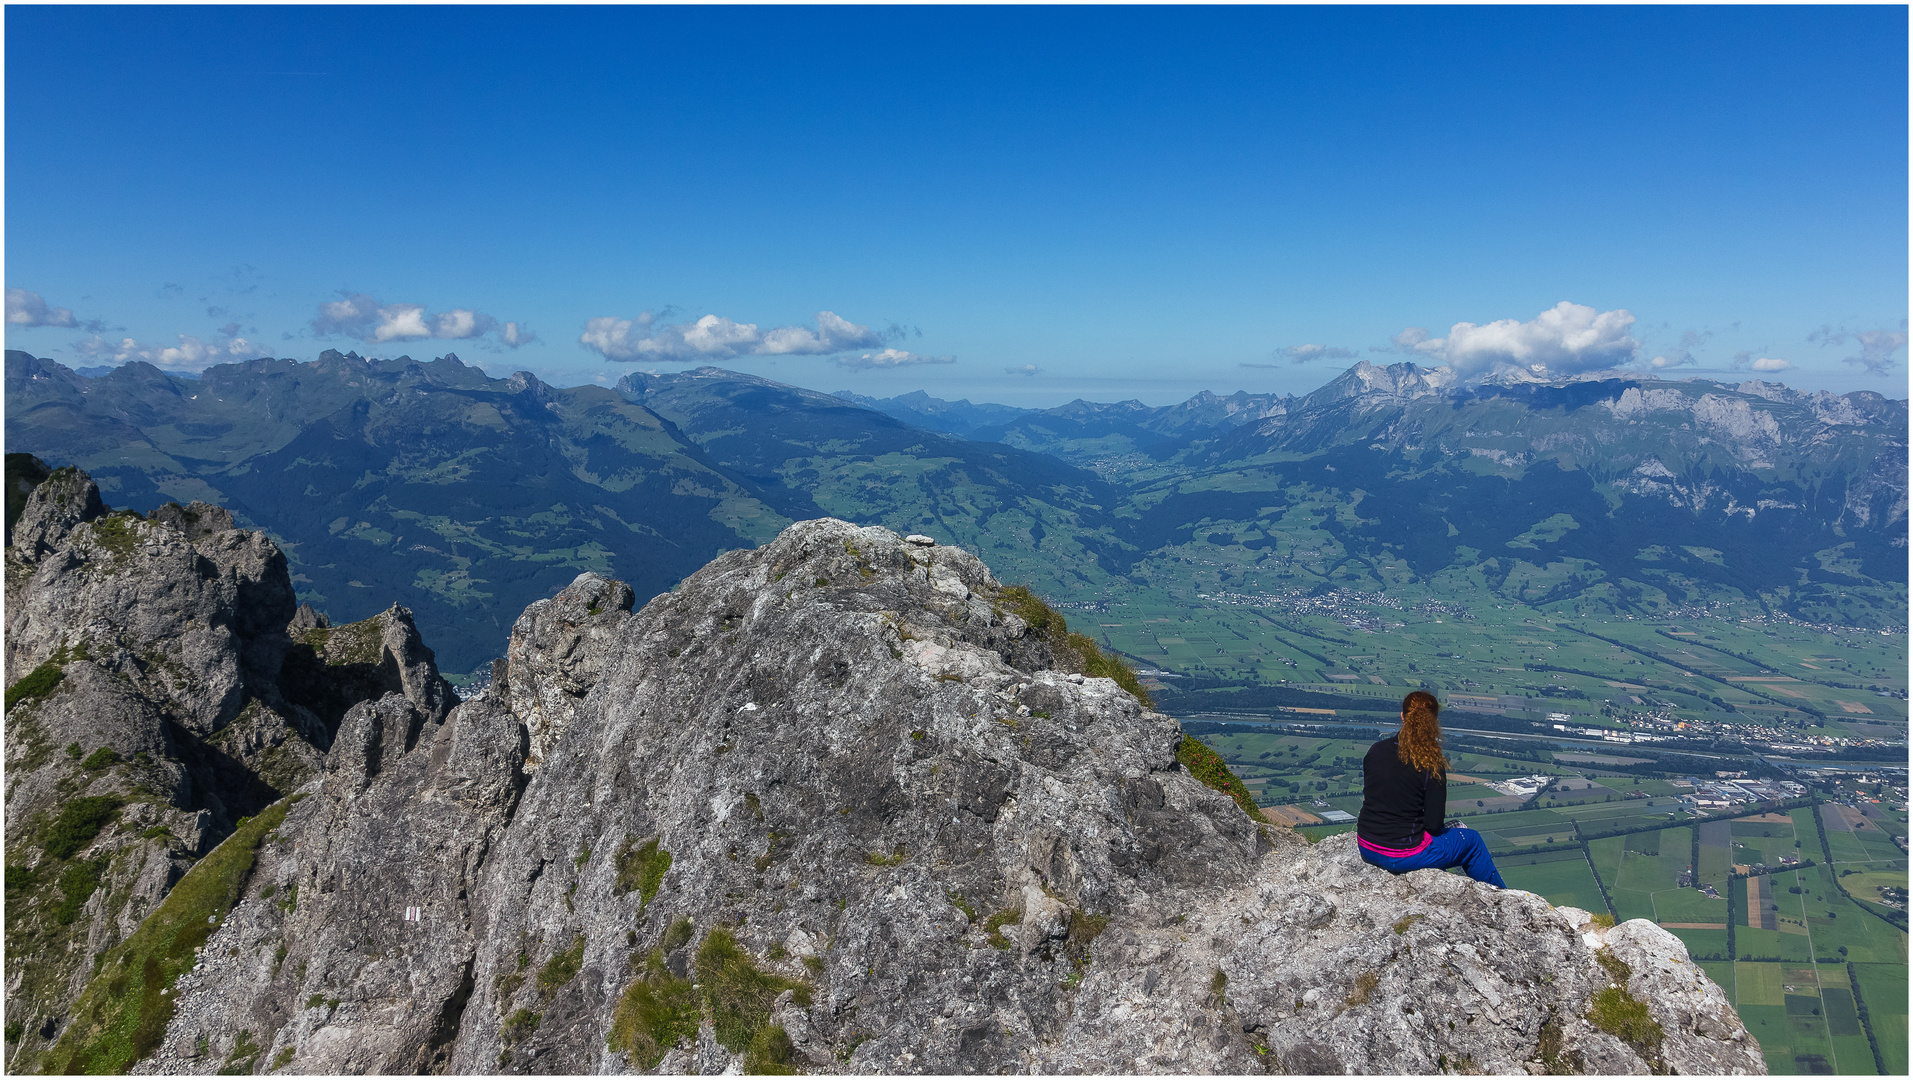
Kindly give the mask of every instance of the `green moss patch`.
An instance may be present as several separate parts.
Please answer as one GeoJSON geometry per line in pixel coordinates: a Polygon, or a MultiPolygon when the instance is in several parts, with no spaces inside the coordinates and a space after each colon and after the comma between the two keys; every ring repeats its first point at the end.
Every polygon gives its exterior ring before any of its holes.
{"type": "Polygon", "coordinates": [[[1595,958],[1607,972],[1613,981],[1624,986],[1631,975],[1631,967],[1615,955],[1610,948],[1604,946],[1596,951],[1595,958]]]}
{"type": "Polygon", "coordinates": [[[865,862],[870,865],[885,867],[900,865],[907,859],[908,853],[905,845],[897,844],[891,853],[887,854],[880,851],[868,852],[865,857],[865,862]]]}
{"type": "Polygon", "coordinates": [[[501,1027],[501,1039],[508,1045],[516,1043],[536,1032],[542,1016],[525,1008],[519,1008],[507,1017],[501,1027]]]}
{"type": "Polygon", "coordinates": [[[174,998],[170,992],[179,975],[192,968],[196,949],[204,943],[235,903],[255,862],[258,846],[282,823],[293,802],[302,796],[277,802],[246,822],[181,878],[157,909],[123,942],[106,952],[74,1009],[72,1022],[45,1059],[48,1070],[70,1074],[125,1072],[156,1049],[173,1014],[174,998]]]}
{"type": "Polygon", "coordinates": [[[660,838],[653,838],[635,847],[633,838],[628,838],[616,857],[617,872],[616,891],[620,893],[639,892],[642,907],[648,905],[655,896],[672,861],[671,852],[660,849],[660,838]]]}
{"type": "Polygon", "coordinates": [[[1194,737],[1185,735],[1177,747],[1177,760],[1197,779],[1208,786],[1230,796],[1242,810],[1254,820],[1262,820],[1258,808],[1246,787],[1234,774],[1215,751],[1194,737]]]}
{"type": "Polygon", "coordinates": [[[997,950],[1008,950],[1011,944],[1001,932],[1003,926],[1019,924],[1023,914],[1020,909],[1008,908],[992,914],[985,922],[983,928],[988,942],[997,950]]]}

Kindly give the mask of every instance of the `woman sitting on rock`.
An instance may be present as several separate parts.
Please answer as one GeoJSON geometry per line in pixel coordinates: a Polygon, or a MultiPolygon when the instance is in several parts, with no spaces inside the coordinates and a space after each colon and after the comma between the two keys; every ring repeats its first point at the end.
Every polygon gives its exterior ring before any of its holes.
{"type": "Polygon", "coordinates": [[[1447,761],[1441,749],[1438,702],[1431,693],[1415,690],[1402,701],[1400,733],[1374,743],[1364,758],[1365,796],[1357,827],[1357,841],[1363,860],[1397,874],[1419,869],[1461,867],[1472,878],[1502,889],[1506,887],[1480,834],[1464,826],[1444,827],[1447,761]]]}

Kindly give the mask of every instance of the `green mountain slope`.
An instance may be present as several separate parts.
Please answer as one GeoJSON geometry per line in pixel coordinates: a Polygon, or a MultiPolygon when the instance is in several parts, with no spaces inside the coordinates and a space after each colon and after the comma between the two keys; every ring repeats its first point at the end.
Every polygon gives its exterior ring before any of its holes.
{"type": "Polygon", "coordinates": [[[1373,588],[1389,585],[1391,563],[1425,583],[1465,570],[1478,572],[1497,596],[1533,605],[1564,604],[1572,611],[1641,614],[1726,598],[1818,621],[1903,626],[1906,600],[1906,404],[1872,394],[1808,395],[1757,382],[1735,388],[1698,380],[1678,383],[1620,378],[1564,384],[1443,388],[1410,364],[1382,370],[1363,363],[1289,410],[1183,452],[1133,488],[1134,544],[1161,553],[1197,541],[1204,556],[1309,581],[1373,588]]]}
{"type": "Polygon", "coordinates": [[[1051,593],[1084,587],[1129,559],[1110,509],[1117,496],[1093,475],[1042,455],[923,432],[878,412],[808,391],[714,370],[627,381],[625,388],[550,388],[527,373],[496,380],[456,359],[370,361],[329,351],[312,363],[272,360],[217,366],[192,380],[133,363],[93,379],[16,351],[7,354],[7,444],[89,470],[112,505],[148,511],[167,501],[215,501],[282,542],[302,595],[340,621],[364,618],[397,600],[409,607],[449,671],[471,670],[498,654],[512,616],[588,569],[621,578],[644,598],[662,591],[724,549],[762,544],[793,519],[837,515],[1006,554],[997,564],[1051,593]]]}

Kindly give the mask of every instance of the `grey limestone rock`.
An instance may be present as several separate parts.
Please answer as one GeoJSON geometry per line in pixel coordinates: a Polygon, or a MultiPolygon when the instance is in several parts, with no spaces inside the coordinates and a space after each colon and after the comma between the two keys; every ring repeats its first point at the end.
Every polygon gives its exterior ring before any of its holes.
{"type": "Polygon", "coordinates": [[[96,484],[82,471],[69,467],[55,470],[34,488],[20,517],[13,525],[8,543],[27,562],[33,562],[56,547],[76,526],[102,516],[106,511],[96,484]]]}
{"type": "Polygon", "coordinates": [[[440,724],[455,701],[402,608],[335,633],[337,649],[315,650],[287,633],[298,609],[283,553],[262,533],[234,528],[229,512],[200,503],[164,506],[150,517],[104,507],[92,479],[76,469],[58,469],[27,493],[6,559],[6,839],[9,886],[6,929],[10,958],[32,955],[31,963],[8,963],[7,1015],[31,1023],[9,1061],[28,1061],[57,1036],[97,957],[130,934],[196,861],[232,832],[236,824],[319,775],[339,724],[351,706],[393,690],[429,724],[440,724]],[[89,824],[76,851],[52,842],[58,823],[86,807],[106,810],[89,824]]]}
{"type": "Polygon", "coordinates": [[[628,585],[587,572],[581,575],[555,597],[531,604],[515,623],[507,648],[504,690],[511,710],[525,721],[530,740],[529,768],[537,768],[551,745],[582,709],[585,696],[598,679],[611,639],[633,605],[634,596],[628,585]]]}
{"type": "Polygon", "coordinates": [[[974,555],[828,519],[796,524],[760,550],[728,553],[632,615],[612,583],[588,575],[517,622],[502,683],[436,719],[414,699],[395,694],[351,709],[309,798],[293,807],[231,918],[213,934],[150,1072],[215,1072],[239,1030],[254,1033],[276,1072],[727,1072],[779,1063],[821,1073],[1178,1072],[1764,1072],[1757,1045],[1675,938],[1645,922],[1599,929],[1583,913],[1431,870],[1395,877],[1361,862],[1347,836],[1314,845],[1258,822],[1176,764],[1180,727],[1107,680],[1064,669],[1082,656],[1045,640],[974,555]],[[1621,992],[1644,1004],[1660,1036],[1602,1030],[1592,1002],[1621,992]],[[298,882],[296,912],[272,902],[298,882]]]}

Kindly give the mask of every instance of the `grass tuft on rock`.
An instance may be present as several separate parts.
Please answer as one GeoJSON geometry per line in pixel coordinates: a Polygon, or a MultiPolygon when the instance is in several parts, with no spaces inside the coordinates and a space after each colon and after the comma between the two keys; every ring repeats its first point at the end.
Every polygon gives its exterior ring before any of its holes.
{"type": "Polygon", "coordinates": [[[537,977],[537,984],[541,991],[548,996],[576,977],[581,968],[586,941],[583,935],[578,935],[567,949],[552,956],[541,968],[537,977]]]}
{"type": "Polygon", "coordinates": [[[618,873],[616,889],[619,893],[639,892],[642,907],[648,905],[655,896],[672,861],[671,852],[659,848],[661,838],[655,837],[634,848],[634,839],[628,837],[616,858],[618,873]]]}
{"type": "Polygon", "coordinates": [[[1110,679],[1134,696],[1146,707],[1153,707],[1152,699],[1135,674],[1119,657],[1105,653],[1091,637],[1069,631],[1065,618],[1024,586],[1009,586],[998,593],[997,602],[1022,619],[1037,636],[1048,642],[1064,664],[1073,656],[1084,675],[1110,679]]]}
{"type": "Polygon", "coordinates": [[[1607,972],[1615,983],[1625,986],[1628,979],[1631,975],[1631,967],[1614,954],[1610,948],[1604,946],[1596,951],[1595,958],[1607,972]]]}
{"type": "Polygon", "coordinates": [[[794,1067],[795,1048],[784,1028],[775,1024],[765,1024],[757,1031],[745,1053],[743,1072],[754,1075],[791,1075],[799,1071],[794,1067]]]}
{"type": "MultiPolygon", "coordinates": [[[[667,946],[652,950],[641,973],[625,988],[615,1012],[608,1042],[611,1049],[629,1052],[633,1066],[647,1071],[656,1067],[670,1048],[682,1041],[695,1041],[703,1013],[691,981],[673,974],[664,963],[672,934],[666,934],[667,946]]],[[[689,919],[680,921],[689,929],[689,919]]]]}
{"type": "Polygon", "coordinates": [[[174,1012],[173,986],[180,975],[192,967],[195,949],[203,944],[230,910],[254,864],[259,846],[283,821],[292,804],[303,795],[278,802],[243,823],[231,836],[189,870],[131,936],[102,955],[95,974],[73,1008],[73,1019],[44,1060],[48,1070],[67,1074],[124,1073],[156,1049],[174,1012]]]}
{"type": "Polygon", "coordinates": [[[81,763],[81,767],[88,771],[97,771],[105,769],[117,764],[122,760],[119,754],[112,748],[103,746],[97,749],[81,763]]]}
{"type": "Polygon", "coordinates": [[[86,902],[97,889],[108,863],[105,859],[89,861],[79,861],[69,864],[62,873],[58,883],[63,898],[54,909],[54,917],[59,924],[68,925],[73,922],[86,902]]]}
{"type": "Polygon", "coordinates": [[[704,1003],[714,1022],[717,1042],[735,1053],[748,1053],[764,1036],[764,1029],[773,1026],[769,1020],[773,1001],[785,990],[793,991],[793,1001],[805,1007],[812,1003],[810,987],[805,983],[757,970],[727,929],[717,927],[709,931],[696,956],[696,973],[704,1003]]]}
{"type": "Polygon", "coordinates": [[[113,818],[120,806],[120,800],[111,796],[88,796],[69,800],[42,839],[43,848],[50,858],[59,859],[70,858],[88,845],[113,818]]]}
{"type": "Polygon", "coordinates": [[[665,953],[672,952],[688,943],[694,935],[694,925],[689,917],[681,916],[671,923],[662,940],[661,947],[665,953]]]}
{"type": "Polygon", "coordinates": [[[1011,942],[1001,934],[1001,928],[1006,925],[1012,925],[1020,923],[1023,913],[1019,908],[1006,908],[995,913],[986,920],[983,927],[986,937],[991,946],[999,950],[1009,950],[1011,942]]]}
{"type": "Polygon", "coordinates": [[[541,1015],[521,1006],[508,1016],[501,1026],[500,1035],[503,1042],[508,1046],[524,1039],[536,1032],[541,1020],[541,1015]]]}
{"type": "Polygon", "coordinates": [[[10,711],[18,704],[43,698],[51,694],[63,679],[63,665],[50,660],[41,664],[8,688],[5,693],[5,710],[10,711]]]}
{"type": "Polygon", "coordinates": [[[1368,971],[1358,976],[1354,986],[1346,997],[1344,1002],[1346,1007],[1353,1008],[1366,1004],[1379,984],[1380,976],[1378,972],[1368,971]]]}
{"type": "Polygon", "coordinates": [[[1200,782],[1231,797],[1252,820],[1262,820],[1259,809],[1245,786],[1212,749],[1195,737],[1185,735],[1177,748],[1177,760],[1200,782]]]}
{"type": "Polygon", "coordinates": [[[1611,985],[1592,995],[1586,1018],[1599,1029],[1627,1043],[1650,1061],[1656,1058],[1664,1036],[1662,1026],[1650,1016],[1647,1005],[1617,985],[1611,985]]]}

